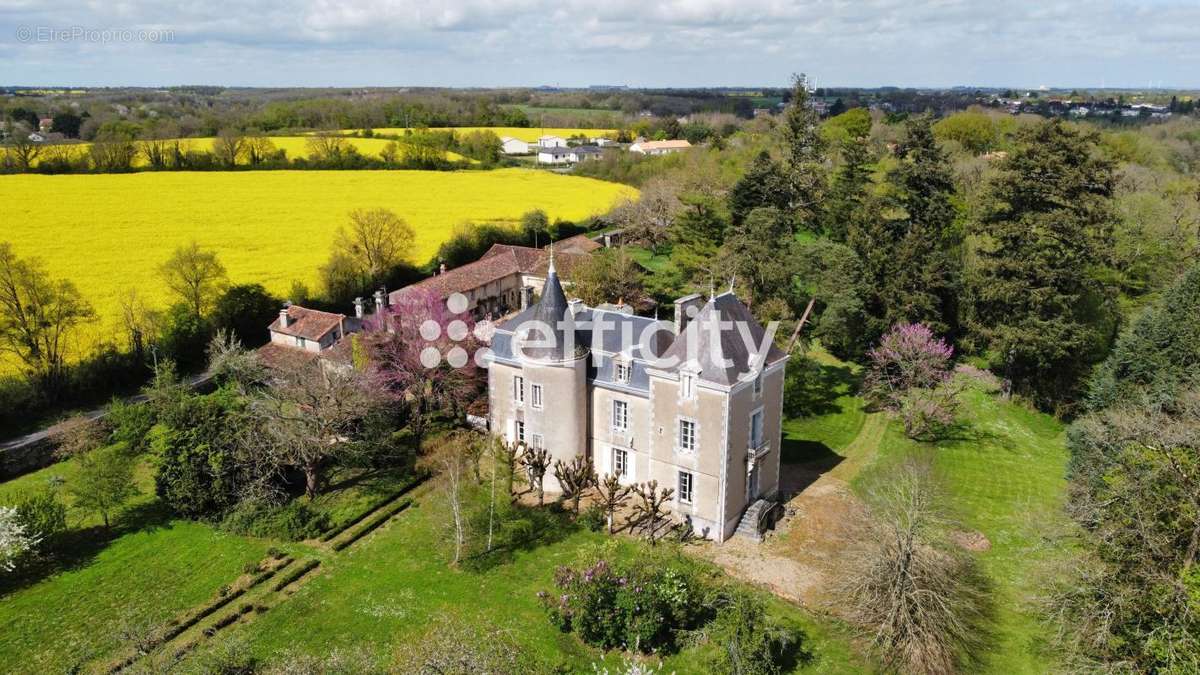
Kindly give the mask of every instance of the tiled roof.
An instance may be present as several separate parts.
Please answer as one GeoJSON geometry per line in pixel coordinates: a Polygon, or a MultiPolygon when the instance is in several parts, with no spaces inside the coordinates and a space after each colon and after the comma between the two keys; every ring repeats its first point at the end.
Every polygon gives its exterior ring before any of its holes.
{"type": "MultiPolygon", "coordinates": [[[[391,294],[391,302],[397,302],[407,292],[418,289],[432,292],[443,298],[455,293],[464,293],[510,276],[519,274],[546,277],[550,257],[547,250],[495,243],[480,259],[396,291],[391,294]]],[[[554,244],[556,264],[561,271],[567,273],[586,258],[590,252],[602,246],[583,235],[579,235],[554,244]]]]}
{"type": "Polygon", "coordinates": [[[665,141],[649,141],[638,143],[639,147],[643,150],[681,149],[684,149],[692,147],[689,141],[685,140],[669,140],[665,141]]]}
{"type": "Polygon", "coordinates": [[[311,340],[319,340],[333,330],[342,326],[347,316],[338,314],[291,305],[288,309],[289,325],[282,326],[278,317],[270,324],[270,330],[294,337],[300,337],[311,340]]]}

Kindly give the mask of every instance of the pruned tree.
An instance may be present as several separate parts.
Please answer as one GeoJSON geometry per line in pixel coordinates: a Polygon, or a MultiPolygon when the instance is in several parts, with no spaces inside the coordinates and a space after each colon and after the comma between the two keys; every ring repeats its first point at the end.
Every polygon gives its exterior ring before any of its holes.
{"type": "Polygon", "coordinates": [[[161,275],[169,289],[198,317],[203,317],[216,301],[227,282],[227,272],[219,260],[216,252],[202,248],[196,241],[176,249],[172,255],[159,269],[161,275]]]}
{"type": "Polygon", "coordinates": [[[546,473],[550,466],[550,456],[548,451],[544,448],[527,447],[521,457],[521,462],[526,471],[531,489],[536,491],[539,506],[544,504],[544,480],[546,473]]]}
{"type": "Polygon", "coordinates": [[[878,481],[868,492],[870,511],[853,539],[859,544],[851,550],[835,595],[840,610],[870,638],[872,647],[890,671],[952,674],[968,666],[984,651],[993,608],[987,580],[972,555],[948,539],[951,521],[942,509],[945,499],[939,492],[927,463],[908,462],[878,481]]]}
{"type": "Polygon", "coordinates": [[[631,493],[638,498],[633,505],[633,513],[629,518],[629,523],[631,530],[640,526],[647,540],[654,546],[661,537],[660,530],[669,514],[665,507],[674,496],[674,488],[665,488],[659,489],[657,479],[631,487],[631,493]]]}
{"type": "Polygon", "coordinates": [[[389,400],[379,382],[369,374],[353,368],[329,367],[320,358],[282,364],[274,369],[271,386],[263,390],[256,400],[256,406],[263,419],[263,430],[270,437],[269,449],[280,463],[296,467],[304,472],[306,481],[305,492],[310,499],[318,496],[323,488],[324,468],[331,460],[352,456],[364,449],[361,436],[371,415],[389,400]]]}
{"type": "Polygon", "coordinates": [[[505,483],[506,499],[512,499],[515,478],[517,474],[517,465],[521,454],[523,450],[523,446],[515,442],[511,443],[498,436],[493,438],[491,445],[491,453],[493,464],[501,470],[505,483]]]}
{"type": "Polygon", "coordinates": [[[597,501],[606,515],[608,534],[614,534],[615,518],[615,513],[629,501],[630,488],[621,484],[618,476],[611,474],[605,474],[604,478],[596,483],[597,501]]]}
{"type": "Polygon", "coordinates": [[[580,500],[589,488],[593,487],[597,481],[597,476],[590,462],[582,455],[578,455],[571,462],[555,461],[554,466],[554,474],[560,485],[563,500],[571,500],[573,510],[578,516],[580,500]]]}
{"type": "Polygon", "coordinates": [[[10,353],[18,359],[35,379],[54,387],[62,378],[71,337],[76,330],[95,319],[95,311],[70,281],[52,279],[38,259],[18,259],[10,244],[0,241],[0,351],[10,353]]]}
{"type": "Polygon", "coordinates": [[[68,492],[73,496],[76,507],[99,514],[102,518],[105,530],[110,529],[110,516],[139,492],[134,480],[135,457],[119,446],[97,449],[77,456],[80,469],[76,479],[67,486],[68,492]]]}

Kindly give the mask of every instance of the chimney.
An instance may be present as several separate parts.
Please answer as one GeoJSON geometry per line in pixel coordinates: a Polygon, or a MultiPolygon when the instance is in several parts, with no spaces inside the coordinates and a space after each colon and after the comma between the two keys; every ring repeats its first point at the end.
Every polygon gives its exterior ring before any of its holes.
{"type": "Polygon", "coordinates": [[[440,265],[439,270],[439,275],[443,275],[447,272],[447,268],[445,263],[443,261],[440,265]]]}
{"type": "Polygon", "coordinates": [[[286,328],[290,325],[290,319],[289,312],[291,304],[290,301],[284,304],[279,313],[279,321],[281,327],[286,328]]]}
{"type": "Polygon", "coordinates": [[[586,308],[586,306],[582,299],[575,298],[568,301],[568,307],[572,315],[572,316],[576,315],[581,311],[586,308]]]}
{"type": "Polygon", "coordinates": [[[674,326],[675,334],[678,335],[682,333],[686,326],[699,312],[705,303],[704,297],[701,294],[695,293],[679,298],[674,301],[674,326]]]}
{"type": "Polygon", "coordinates": [[[364,317],[364,301],[361,296],[355,298],[354,302],[355,314],[356,318],[361,319],[364,317]]]}
{"type": "Polygon", "coordinates": [[[532,303],[533,291],[534,289],[530,286],[523,286],[520,291],[520,309],[523,310],[527,309],[532,303]]]}

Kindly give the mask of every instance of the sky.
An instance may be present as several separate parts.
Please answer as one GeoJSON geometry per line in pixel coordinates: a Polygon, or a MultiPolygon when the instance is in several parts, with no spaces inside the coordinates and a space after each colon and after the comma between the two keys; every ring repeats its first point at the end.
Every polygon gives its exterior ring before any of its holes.
{"type": "Polygon", "coordinates": [[[241,2],[217,0],[0,0],[0,85],[153,86],[204,84],[235,86],[554,86],[625,85],[633,87],[783,86],[794,72],[807,72],[817,86],[1200,87],[1200,0],[809,0],[329,0],[241,2]]]}

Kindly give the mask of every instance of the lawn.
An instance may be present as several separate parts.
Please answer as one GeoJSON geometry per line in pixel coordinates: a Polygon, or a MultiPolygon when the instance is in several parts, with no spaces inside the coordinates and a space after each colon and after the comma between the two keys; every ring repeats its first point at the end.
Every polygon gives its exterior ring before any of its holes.
{"type": "Polygon", "coordinates": [[[493,171],[305,171],[145,172],[132,174],[0,176],[0,240],[12,243],[18,255],[40,257],[53,275],[71,280],[102,317],[88,332],[84,347],[114,337],[122,294],[136,288],[141,297],[161,306],[169,299],[156,270],[176,247],[193,240],[217,251],[233,282],[260,282],[276,293],[285,294],[294,280],[315,285],[317,268],[326,260],[334,234],[353,208],[392,208],[418,232],[413,262],[425,263],[459,223],[491,221],[515,222],[527,210],[542,208],[553,218],[576,220],[608,210],[616,201],[637,193],[629,187],[601,181],[537,171],[506,169],[493,171]]]}
{"type": "MultiPolygon", "coordinates": [[[[984,568],[994,583],[997,613],[995,646],[987,656],[987,671],[997,673],[1046,673],[1046,657],[1037,650],[1045,634],[1031,604],[1038,589],[1038,568],[1048,557],[1041,534],[1067,524],[1063,508],[1066,497],[1065,467],[1068,458],[1063,425],[1053,418],[999,398],[975,383],[963,394],[965,429],[956,439],[936,443],[931,454],[937,474],[951,497],[950,506],[966,528],[978,530],[990,540],[991,548],[979,555],[984,568]]],[[[891,423],[884,437],[876,465],[870,471],[886,472],[905,457],[929,451],[929,446],[906,439],[899,424],[891,423]]]]}

